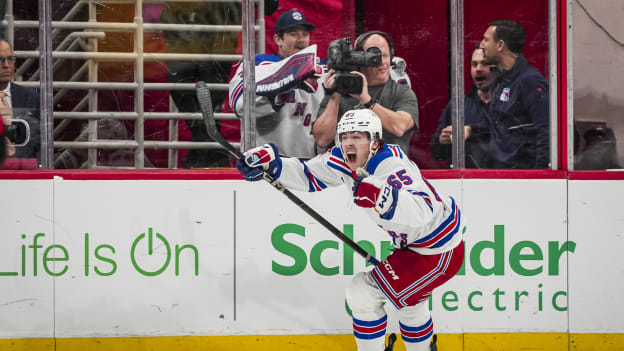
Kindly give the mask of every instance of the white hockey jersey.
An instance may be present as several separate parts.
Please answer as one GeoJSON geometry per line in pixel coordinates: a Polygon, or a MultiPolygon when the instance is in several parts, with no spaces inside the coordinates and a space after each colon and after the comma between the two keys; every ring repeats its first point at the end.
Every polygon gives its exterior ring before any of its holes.
{"type": "MultiPolygon", "coordinates": [[[[310,158],[317,155],[316,143],[311,132],[312,124],[324,95],[321,84],[327,71],[326,66],[321,65],[316,55],[316,45],[312,45],[296,54],[283,59],[277,55],[257,55],[255,71],[256,81],[256,144],[260,145],[271,142],[277,145],[281,154],[294,157],[310,158]]],[[[229,83],[229,102],[238,117],[242,116],[244,107],[243,94],[243,65],[240,64],[235,74],[229,83]]]]}
{"type": "MultiPolygon", "coordinates": [[[[363,208],[374,222],[391,236],[393,243],[396,247],[405,247],[422,254],[435,254],[447,251],[457,246],[462,240],[463,221],[459,206],[452,197],[439,194],[427,180],[423,178],[417,165],[409,159],[397,145],[386,144],[370,159],[365,170],[372,176],[383,178],[389,183],[399,188],[397,204],[393,214],[390,218],[384,219],[372,208],[363,208]]],[[[340,147],[334,147],[327,152],[307,161],[290,158],[282,158],[282,169],[279,180],[287,189],[314,192],[343,184],[351,190],[357,175],[345,164],[340,147]]]]}

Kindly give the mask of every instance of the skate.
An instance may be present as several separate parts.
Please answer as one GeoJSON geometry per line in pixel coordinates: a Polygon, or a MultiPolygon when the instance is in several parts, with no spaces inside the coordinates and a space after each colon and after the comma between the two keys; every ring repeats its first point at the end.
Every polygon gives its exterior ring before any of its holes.
{"type": "Polygon", "coordinates": [[[397,338],[394,332],[389,336],[388,341],[388,346],[383,350],[386,351],[393,351],[394,344],[397,338]]]}
{"type": "Polygon", "coordinates": [[[437,344],[436,345],[437,340],[437,336],[435,333],[432,338],[432,340],[430,346],[430,351],[438,351],[437,344]]]}

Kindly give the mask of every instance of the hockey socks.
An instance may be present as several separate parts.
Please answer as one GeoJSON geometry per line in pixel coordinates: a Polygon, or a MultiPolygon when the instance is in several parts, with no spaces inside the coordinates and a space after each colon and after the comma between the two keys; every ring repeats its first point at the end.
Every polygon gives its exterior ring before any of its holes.
{"type": "Polygon", "coordinates": [[[379,351],[385,349],[385,338],[387,322],[387,316],[384,315],[383,317],[377,320],[367,321],[353,318],[353,326],[355,339],[359,351],[379,351]]]}

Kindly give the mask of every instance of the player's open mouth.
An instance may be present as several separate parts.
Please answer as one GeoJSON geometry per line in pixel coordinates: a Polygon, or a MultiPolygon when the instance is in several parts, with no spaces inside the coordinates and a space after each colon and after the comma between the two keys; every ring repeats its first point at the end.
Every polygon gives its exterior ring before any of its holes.
{"type": "Polygon", "coordinates": [[[354,152],[347,152],[347,158],[348,162],[352,163],[356,161],[357,157],[357,154],[354,152]]]}

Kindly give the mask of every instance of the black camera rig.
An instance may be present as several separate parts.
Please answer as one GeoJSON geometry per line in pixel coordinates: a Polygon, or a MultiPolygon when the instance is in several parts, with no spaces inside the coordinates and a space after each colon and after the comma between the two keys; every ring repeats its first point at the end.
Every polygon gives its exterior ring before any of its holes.
{"type": "Polygon", "coordinates": [[[356,51],[352,49],[351,40],[348,36],[331,42],[328,47],[327,56],[328,68],[336,71],[334,90],[344,95],[361,93],[363,86],[363,81],[361,76],[351,73],[361,67],[376,67],[381,65],[382,61],[382,55],[380,49],[376,47],[372,47],[365,51],[356,51]]]}

